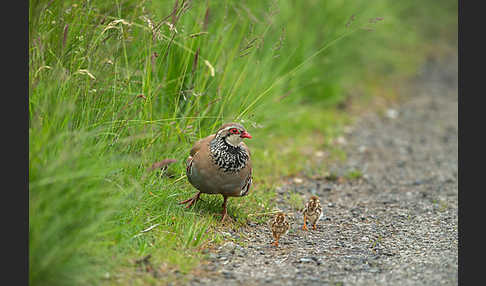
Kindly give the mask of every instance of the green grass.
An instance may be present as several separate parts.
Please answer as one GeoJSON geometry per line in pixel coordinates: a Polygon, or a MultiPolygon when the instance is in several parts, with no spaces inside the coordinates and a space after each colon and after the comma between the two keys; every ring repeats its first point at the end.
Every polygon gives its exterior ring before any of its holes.
{"type": "Polygon", "coordinates": [[[274,190],[282,177],[300,173],[310,176],[325,173],[327,166],[315,162],[310,155],[317,150],[344,157],[332,141],[350,121],[350,116],[335,107],[352,94],[370,94],[392,81],[412,75],[430,52],[441,44],[457,41],[457,1],[445,1],[440,7],[432,2],[358,1],[176,1],[38,1],[30,0],[29,12],[29,281],[31,285],[140,284],[174,280],[173,271],[192,272],[203,258],[205,249],[224,241],[221,230],[242,225],[250,218],[249,214],[272,211],[274,190]],[[254,186],[249,197],[229,199],[229,214],[237,220],[232,226],[220,226],[217,215],[221,210],[222,197],[205,195],[194,208],[187,210],[175,204],[195,193],[185,178],[184,162],[192,143],[216,130],[221,123],[236,120],[242,122],[254,137],[248,143],[254,156],[254,186]],[[133,261],[152,254],[152,264],[162,269],[166,275],[158,278],[137,270],[133,261]],[[166,173],[145,171],[152,163],[173,157],[177,162],[168,166],[166,173]]]}
{"type": "Polygon", "coordinates": [[[306,202],[306,198],[303,198],[300,194],[294,193],[290,193],[287,199],[288,203],[294,210],[299,211],[302,209],[306,202]]]}
{"type": "Polygon", "coordinates": [[[348,179],[353,180],[359,179],[363,177],[363,173],[361,171],[357,170],[350,170],[346,175],[345,177],[348,179]]]}

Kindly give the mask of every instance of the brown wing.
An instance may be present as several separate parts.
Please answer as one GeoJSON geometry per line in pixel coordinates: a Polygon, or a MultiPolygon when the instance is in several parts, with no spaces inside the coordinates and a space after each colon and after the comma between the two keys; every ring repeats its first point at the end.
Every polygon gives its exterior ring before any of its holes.
{"type": "Polygon", "coordinates": [[[251,158],[251,154],[249,149],[244,142],[240,142],[241,146],[246,150],[249,156],[248,162],[247,164],[249,171],[247,176],[245,179],[245,184],[241,190],[241,191],[240,195],[243,196],[247,195],[249,193],[252,183],[252,173],[251,158]]]}
{"type": "Polygon", "coordinates": [[[284,229],[283,233],[285,234],[289,231],[290,227],[290,223],[287,221],[285,221],[284,224],[284,229]]]}
{"type": "Polygon", "coordinates": [[[194,155],[206,144],[213,139],[215,135],[213,134],[199,140],[195,143],[194,144],[190,151],[190,155],[188,157],[186,161],[186,174],[189,178],[190,181],[191,171],[191,169],[193,161],[194,155]]]}
{"type": "Polygon", "coordinates": [[[290,223],[287,221],[284,222],[285,228],[287,231],[290,227],[290,223]]]}
{"type": "Polygon", "coordinates": [[[270,218],[272,219],[267,220],[267,222],[266,222],[268,227],[269,227],[272,232],[273,230],[274,218],[270,218]]]}
{"type": "Polygon", "coordinates": [[[195,143],[190,151],[190,156],[194,156],[194,154],[196,154],[203,145],[205,143],[210,141],[214,138],[215,134],[213,134],[199,140],[195,143]]]}
{"type": "Polygon", "coordinates": [[[272,218],[268,223],[272,232],[273,237],[276,238],[276,236],[278,233],[278,225],[276,221],[275,222],[275,218],[272,218]]]}
{"type": "Polygon", "coordinates": [[[309,202],[306,202],[306,203],[303,209],[302,208],[302,213],[305,214],[307,213],[309,205],[309,202]]]}
{"type": "Polygon", "coordinates": [[[250,165],[249,169],[249,173],[246,179],[245,185],[243,187],[240,193],[241,196],[244,196],[248,194],[252,184],[252,169],[250,165]]]}

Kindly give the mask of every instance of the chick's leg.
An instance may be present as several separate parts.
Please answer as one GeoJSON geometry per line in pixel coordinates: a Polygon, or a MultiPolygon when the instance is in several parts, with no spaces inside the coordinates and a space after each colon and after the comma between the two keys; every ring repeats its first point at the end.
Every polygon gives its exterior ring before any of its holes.
{"type": "Polygon", "coordinates": [[[279,236],[278,234],[274,236],[275,240],[276,241],[272,244],[277,247],[279,246],[279,240],[280,234],[279,236]]]}
{"type": "Polygon", "coordinates": [[[304,224],[302,229],[305,231],[309,230],[308,229],[306,224],[307,218],[306,214],[304,214],[304,224]]]}

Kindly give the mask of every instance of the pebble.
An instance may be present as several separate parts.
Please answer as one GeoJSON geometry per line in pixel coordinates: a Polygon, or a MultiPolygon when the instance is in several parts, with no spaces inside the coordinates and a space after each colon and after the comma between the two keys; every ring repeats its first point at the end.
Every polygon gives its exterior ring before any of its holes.
{"type": "Polygon", "coordinates": [[[232,272],[226,271],[222,271],[222,273],[225,277],[225,278],[229,279],[227,278],[235,278],[234,274],[232,272]]]}
{"type": "Polygon", "coordinates": [[[317,151],[316,153],[315,151],[315,156],[318,157],[324,157],[325,156],[325,152],[321,151],[317,151]]]}
{"type": "Polygon", "coordinates": [[[293,179],[293,182],[297,184],[299,184],[303,183],[303,179],[297,177],[293,179]]]}
{"type": "Polygon", "coordinates": [[[338,136],[336,139],[336,143],[340,145],[345,145],[347,144],[347,140],[342,136],[338,136]]]}
{"type": "Polygon", "coordinates": [[[386,116],[391,119],[396,119],[398,116],[398,112],[394,109],[388,109],[386,112],[386,116]]]}
{"type": "Polygon", "coordinates": [[[301,259],[300,257],[299,262],[304,263],[311,262],[315,261],[311,258],[305,257],[302,258],[301,259]]]}

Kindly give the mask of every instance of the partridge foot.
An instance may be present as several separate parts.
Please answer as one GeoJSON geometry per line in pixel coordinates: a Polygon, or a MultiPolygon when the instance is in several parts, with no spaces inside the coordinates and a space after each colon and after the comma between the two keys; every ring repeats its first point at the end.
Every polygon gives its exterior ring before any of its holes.
{"type": "Polygon", "coordinates": [[[186,204],[186,208],[188,208],[192,206],[194,204],[199,200],[199,197],[201,193],[199,191],[196,195],[186,200],[179,202],[179,204],[186,204]]]}
{"type": "Polygon", "coordinates": [[[304,227],[303,225],[302,230],[307,231],[308,231],[308,229],[306,225],[304,223],[304,227]]]}
{"type": "Polygon", "coordinates": [[[221,223],[223,223],[225,221],[234,222],[234,218],[233,220],[229,215],[225,214],[223,216],[222,214],[221,223]]]}
{"type": "Polygon", "coordinates": [[[226,209],[224,209],[221,215],[221,221],[219,222],[223,223],[225,221],[234,222],[233,218],[230,218],[232,217],[228,215],[226,209]]]}
{"type": "Polygon", "coordinates": [[[223,203],[222,207],[223,207],[221,222],[225,222],[223,221],[228,220],[232,222],[234,221],[227,213],[227,209],[226,204],[227,206],[227,201],[228,197],[224,196],[223,195],[224,199],[223,203]]]}

